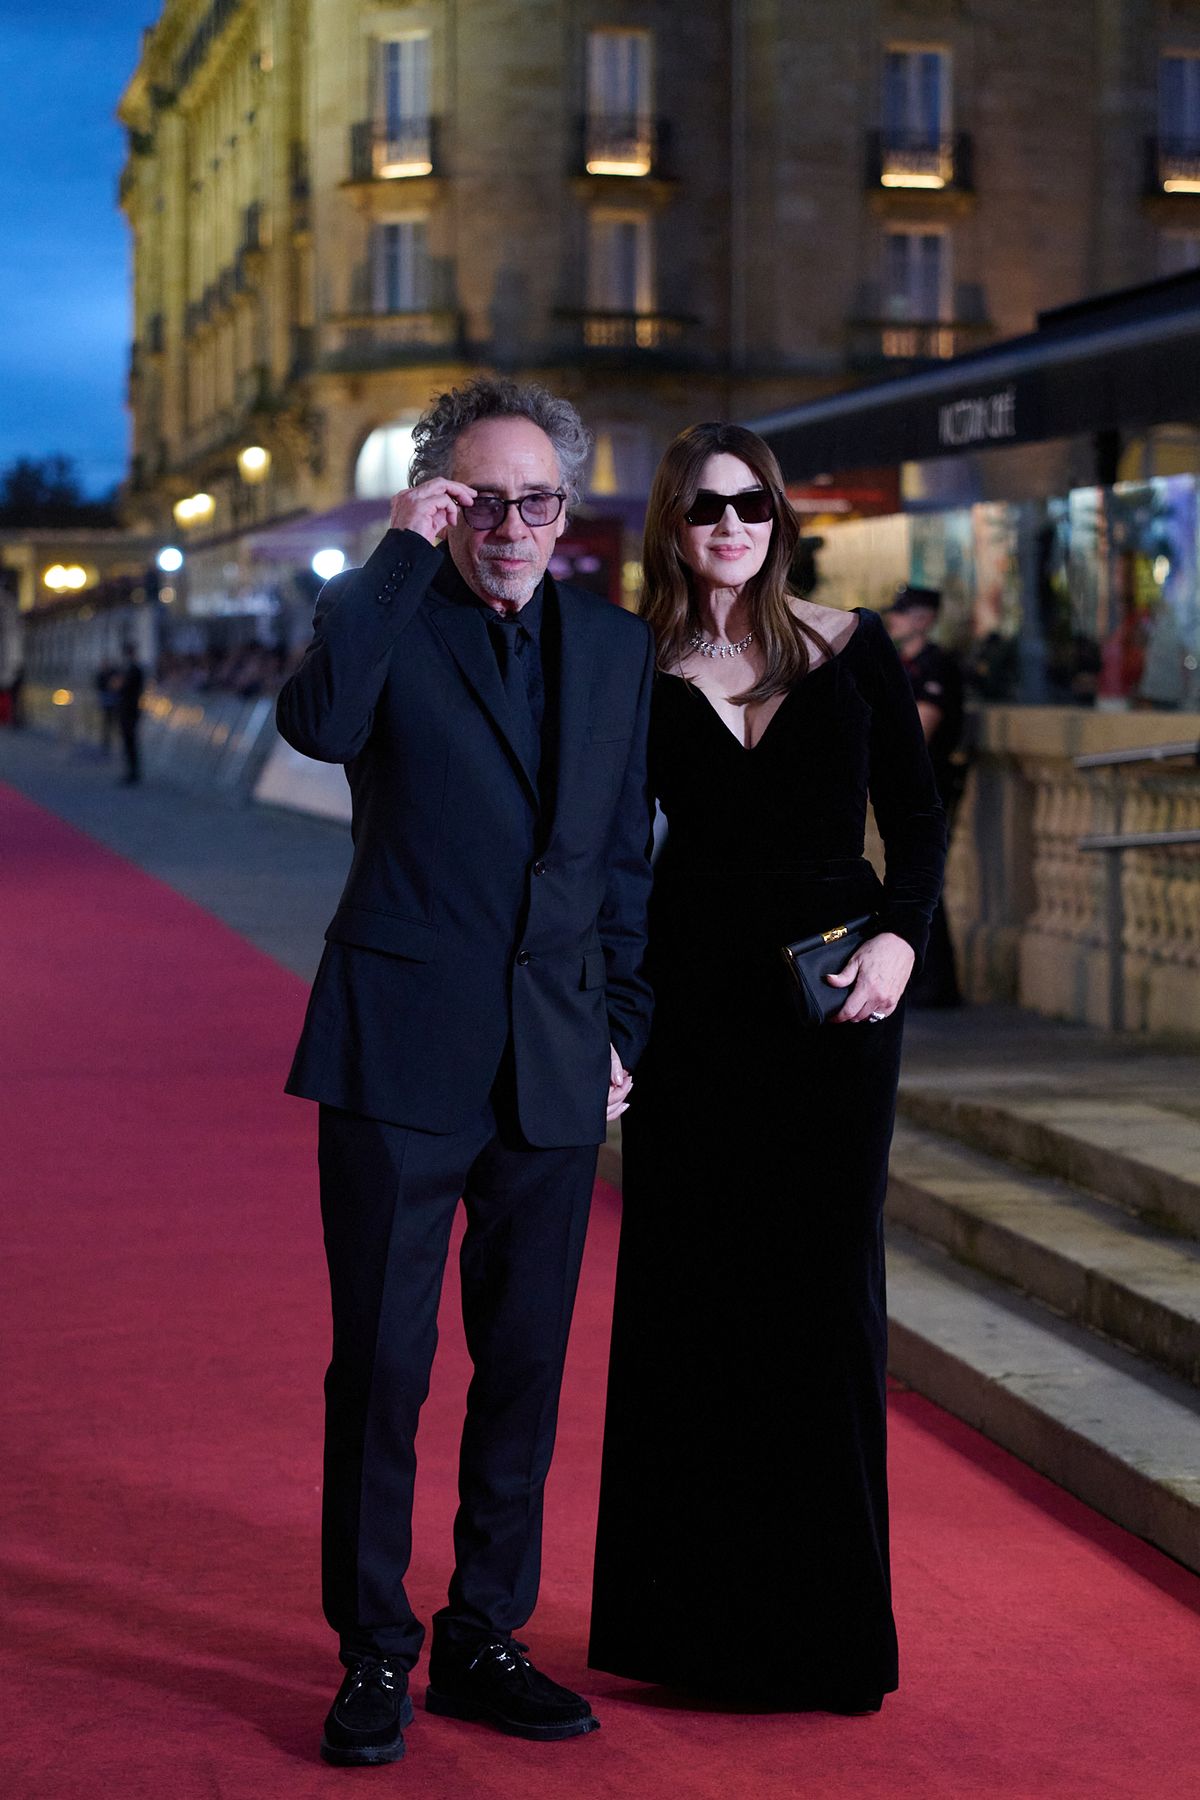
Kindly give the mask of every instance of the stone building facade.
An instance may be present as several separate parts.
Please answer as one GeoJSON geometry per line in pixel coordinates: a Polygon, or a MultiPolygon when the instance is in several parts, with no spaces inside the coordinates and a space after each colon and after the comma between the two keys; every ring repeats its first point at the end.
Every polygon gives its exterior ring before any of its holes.
{"type": "Polygon", "coordinates": [[[1039,309],[1200,261],[1200,0],[706,0],[320,0],[167,0],[119,106],[131,148],[120,191],[135,243],[130,520],[163,532],[180,500],[193,533],[214,537],[400,484],[406,427],[435,389],[487,367],[534,375],[577,400],[596,439],[589,495],[599,506],[636,502],[668,435],[692,418],[750,416],[1031,326],[1039,309]]]}

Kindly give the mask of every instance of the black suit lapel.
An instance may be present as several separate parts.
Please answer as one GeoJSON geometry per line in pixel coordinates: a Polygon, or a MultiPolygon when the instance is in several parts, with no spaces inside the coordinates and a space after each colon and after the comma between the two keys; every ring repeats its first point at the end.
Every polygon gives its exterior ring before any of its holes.
{"type": "Polygon", "coordinates": [[[536,782],[520,751],[520,735],[501,681],[495,653],[489,639],[485,622],[473,606],[446,599],[431,589],[429,600],[432,610],[432,622],[479,701],[495,725],[531,800],[538,806],[539,798],[536,782]]]}

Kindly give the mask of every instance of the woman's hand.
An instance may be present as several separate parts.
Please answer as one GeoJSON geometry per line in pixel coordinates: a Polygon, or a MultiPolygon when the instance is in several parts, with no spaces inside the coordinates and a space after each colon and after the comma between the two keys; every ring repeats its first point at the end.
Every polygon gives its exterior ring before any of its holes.
{"type": "Polygon", "coordinates": [[[633,1084],[633,1077],[623,1066],[615,1049],[610,1043],[610,1082],[606,1114],[607,1121],[611,1122],[622,1115],[628,1106],[628,1097],[633,1084]]]}
{"type": "Polygon", "coordinates": [[[914,967],[915,955],[911,945],[894,933],[883,932],[866,941],[839,973],[827,975],[825,979],[831,986],[851,989],[842,1007],[829,1021],[834,1024],[870,1022],[872,1015],[889,1016],[899,1003],[914,967]]]}
{"type": "Polygon", "coordinates": [[[476,490],[466,485],[439,476],[396,494],[392,500],[389,518],[389,528],[418,532],[432,544],[437,544],[446,531],[457,522],[459,505],[470,505],[476,499],[476,490]]]}

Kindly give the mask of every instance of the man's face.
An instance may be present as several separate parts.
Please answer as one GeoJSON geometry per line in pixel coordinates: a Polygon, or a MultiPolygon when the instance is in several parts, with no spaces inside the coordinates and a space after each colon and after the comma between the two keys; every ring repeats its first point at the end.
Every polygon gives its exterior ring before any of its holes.
{"type": "MultiPolygon", "coordinates": [[[[510,611],[526,604],[541,581],[556,542],[566,527],[566,507],[550,525],[530,527],[521,517],[516,505],[506,509],[503,521],[490,530],[476,531],[461,516],[446,535],[451,557],[467,585],[484,601],[510,611]]],[[[506,417],[483,420],[467,428],[457,440],[450,477],[484,494],[514,500],[530,493],[554,493],[561,485],[556,451],[545,433],[528,419],[506,417]]]]}
{"type": "Polygon", "coordinates": [[[902,650],[905,646],[917,643],[928,635],[936,616],[934,609],[922,606],[913,606],[902,611],[886,610],[883,615],[885,626],[898,648],[902,650]]]}

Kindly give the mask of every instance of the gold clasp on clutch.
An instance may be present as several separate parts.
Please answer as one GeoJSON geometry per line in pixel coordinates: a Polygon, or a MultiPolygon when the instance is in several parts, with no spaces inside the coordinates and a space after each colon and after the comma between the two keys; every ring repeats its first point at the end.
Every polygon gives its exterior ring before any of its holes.
{"type": "Polygon", "coordinates": [[[822,933],[822,940],[825,944],[829,944],[838,940],[846,936],[848,928],[844,925],[842,925],[822,933]]]}

